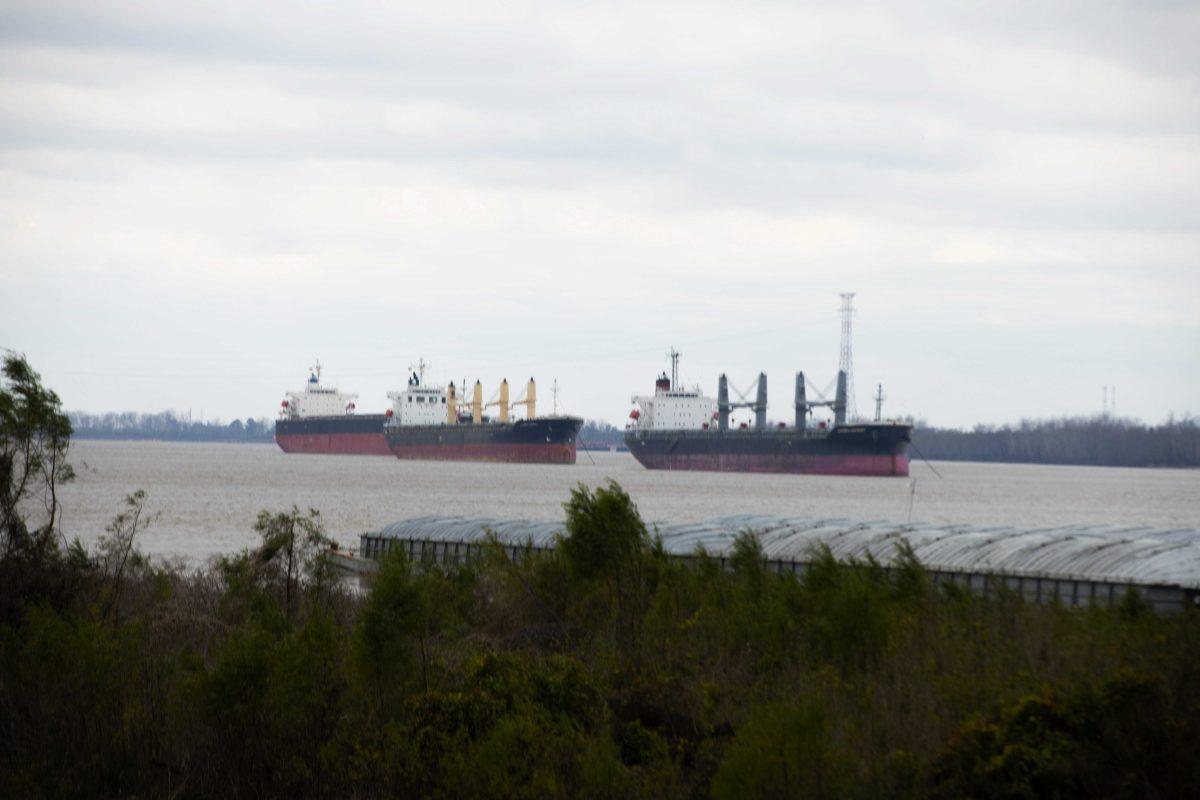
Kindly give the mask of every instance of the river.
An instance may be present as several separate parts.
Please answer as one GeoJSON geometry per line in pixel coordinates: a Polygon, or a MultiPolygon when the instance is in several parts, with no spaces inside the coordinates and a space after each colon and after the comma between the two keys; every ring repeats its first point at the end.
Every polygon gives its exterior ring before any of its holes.
{"type": "Polygon", "coordinates": [[[318,509],[329,534],[343,545],[356,545],[358,534],[404,518],[426,515],[453,515],[504,518],[559,519],[572,486],[616,480],[630,493],[646,520],[691,521],[738,513],[1043,527],[1087,523],[1200,528],[1200,471],[1059,466],[914,461],[909,479],[648,471],[626,453],[580,453],[576,466],[404,461],[386,457],[283,454],[275,445],[75,440],[69,455],[78,477],[61,491],[64,533],[92,545],[102,534],[126,495],[143,488],[154,520],[138,541],[144,553],[196,563],[255,544],[253,524],[259,510],[318,509]]]}

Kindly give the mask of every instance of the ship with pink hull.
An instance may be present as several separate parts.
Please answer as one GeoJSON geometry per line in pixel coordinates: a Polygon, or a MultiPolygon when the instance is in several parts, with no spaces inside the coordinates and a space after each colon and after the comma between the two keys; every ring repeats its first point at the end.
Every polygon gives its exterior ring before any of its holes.
{"type": "Polygon", "coordinates": [[[392,405],[382,414],[357,414],[355,396],[320,384],[320,363],[313,367],[304,391],[288,393],[275,426],[275,441],[287,453],[374,455],[388,455],[403,459],[575,464],[577,437],[584,420],[570,415],[536,416],[536,384],[531,377],[522,396],[510,402],[508,381],[501,381],[494,400],[484,403],[481,384],[476,380],[469,398],[460,398],[454,382],[445,387],[427,385],[424,379],[426,364],[422,361],[413,371],[404,390],[387,394],[392,405]],[[484,411],[496,407],[495,419],[484,411]],[[524,412],[520,418],[511,414],[518,408],[524,412]]]}
{"type": "Polygon", "coordinates": [[[767,422],[767,377],[759,373],[754,401],[730,402],[728,378],[722,373],[716,400],[699,390],[678,387],[678,353],[672,351],[672,374],[658,377],[653,395],[632,397],[637,407],[631,411],[624,440],[634,458],[649,469],[723,471],[863,476],[907,476],[909,472],[908,446],[911,440],[911,425],[898,422],[847,422],[846,373],[839,370],[835,400],[809,400],[803,371],[796,375],[793,424],[767,422]],[[753,411],[754,420],[731,425],[731,415],[742,407],[753,411]],[[832,411],[832,420],[816,420],[812,414],[823,407],[832,411]]]}
{"type": "Polygon", "coordinates": [[[357,395],[339,392],[337,388],[323,385],[320,380],[321,366],[319,361],[312,369],[303,390],[296,392],[288,392],[281,404],[275,427],[275,441],[285,453],[360,455],[392,455],[383,431],[387,414],[358,414],[356,408],[357,395]]]}

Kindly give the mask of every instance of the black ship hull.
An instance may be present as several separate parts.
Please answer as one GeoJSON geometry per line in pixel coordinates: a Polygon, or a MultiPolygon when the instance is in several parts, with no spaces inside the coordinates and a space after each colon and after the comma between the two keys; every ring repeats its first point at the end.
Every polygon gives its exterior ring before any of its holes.
{"type": "Polygon", "coordinates": [[[400,459],[457,460],[523,463],[550,463],[575,464],[577,439],[584,420],[576,417],[546,417],[507,423],[488,422],[476,425],[469,423],[452,425],[391,426],[385,428],[387,442],[391,452],[400,459]]]}
{"type": "Polygon", "coordinates": [[[909,472],[908,446],[911,439],[911,425],[874,423],[839,426],[826,433],[820,432],[802,433],[794,428],[759,430],[647,431],[627,430],[624,440],[631,453],[641,464],[650,469],[691,470],[873,476],[907,476],[909,472]]]}

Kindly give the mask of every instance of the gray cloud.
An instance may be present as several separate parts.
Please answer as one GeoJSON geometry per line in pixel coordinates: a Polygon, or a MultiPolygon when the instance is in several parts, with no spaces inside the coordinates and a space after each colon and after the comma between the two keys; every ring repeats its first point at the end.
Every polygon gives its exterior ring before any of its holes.
{"type": "Polygon", "coordinates": [[[633,4],[624,7],[541,3],[403,9],[373,5],[42,3],[0,5],[0,291],[18,307],[0,321],[0,343],[26,348],[72,404],[93,409],[193,404],[226,414],[267,413],[286,380],[317,353],[366,396],[380,397],[402,365],[423,352],[450,370],[555,369],[584,413],[616,420],[670,342],[687,347],[687,364],[712,381],[718,369],[792,369],[836,356],[836,291],[861,292],[860,386],[885,378],[899,407],[951,423],[1090,409],[1098,386],[1120,382],[1126,409],[1150,417],[1185,409],[1197,393],[1200,325],[1200,102],[1195,51],[1200,15],[1193,4],[633,4]],[[102,358],[136,379],[127,387],[97,379],[89,365],[102,358]],[[213,359],[243,365],[262,379],[212,380],[213,359]],[[52,314],[72,320],[63,332],[37,324],[52,314]]]}

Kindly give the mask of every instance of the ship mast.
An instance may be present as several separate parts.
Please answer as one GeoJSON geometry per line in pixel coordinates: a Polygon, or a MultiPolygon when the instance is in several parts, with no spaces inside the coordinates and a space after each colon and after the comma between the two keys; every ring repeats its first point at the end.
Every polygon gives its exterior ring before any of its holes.
{"type": "Polygon", "coordinates": [[[678,388],[678,361],[681,354],[672,346],[667,354],[671,361],[671,388],[674,390],[678,388]]]}
{"type": "MultiPolygon", "coordinates": [[[[424,373],[426,369],[432,365],[426,363],[422,357],[418,361],[416,365],[409,365],[408,369],[411,371],[415,371],[418,375],[418,380],[422,386],[424,383],[424,373]]],[[[464,380],[464,386],[465,384],[465,378],[464,380]]]]}

